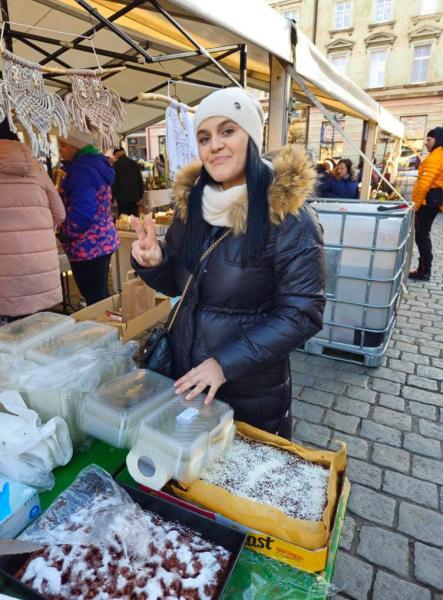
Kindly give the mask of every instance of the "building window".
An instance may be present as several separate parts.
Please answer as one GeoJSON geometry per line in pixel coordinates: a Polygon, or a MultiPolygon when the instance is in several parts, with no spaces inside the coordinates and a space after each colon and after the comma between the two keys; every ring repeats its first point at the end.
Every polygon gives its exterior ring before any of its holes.
{"type": "Polygon", "coordinates": [[[421,15],[430,14],[437,12],[438,12],[438,0],[421,0],[421,4],[420,13],[421,15]]]}
{"type": "MultiPolygon", "coordinates": [[[[341,135],[332,125],[329,121],[323,121],[322,123],[320,135],[320,160],[323,160],[327,158],[341,158],[343,154],[343,139],[341,135]]],[[[336,114],[335,116],[339,125],[344,129],[345,125],[345,117],[341,114],[336,114]]]]}
{"type": "Polygon", "coordinates": [[[393,0],[375,0],[374,20],[378,23],[389,21],[392,17],[392,6],[393,0]]]}
{"type": "Polygon", "coordinates": [[[371,88],[378,87],[382,87],[384,83],[385,68],[387,56],[387,49],[382,49],[378,50],[370,50],[370,61],[369,78],[368,87],[371,88]]]}
{"type": "MultiPolygon", "coordinates": [[[[413,115],[411,116],[401,116],[400,120],[405,127],[405,138],[407,138],[409,145],[413,147],[419,153],[423,150],[427,127],[427,115],[413,115]]],[[[410,147],[405,147],[402,153],[403,157],[413,158],[410,147]]]]}
{"type": "Polygon", "coordinates": [[[343,53],[338,53],[330,54],[329,59],[332,64],[337,71],[342,75],[347,75],[347,70],[349,54],[341,52],[343,53]]]}
{"type": "Polygon", "coordinates": [[[147,159],[146,136],[144,132],[140,132],[127,137],[128,155],[131,159],[136,160],[142,159],[146,161],[147,159]]]}
{"type": "Polygon", "coordinates": [[[412,83],[422,83],[426,82],[427,78],[428,68],[431,49],[431,44],[424,45],[418,45],[414,47],[413,61],[412,70],[412,74],[411,79],[412,83]]]}
{"type": "Polygon", "coordinates": [[[352,26],[352,2],[347,0],[338,0],[335,4],[335,29],[344,29],[352,26]]]}

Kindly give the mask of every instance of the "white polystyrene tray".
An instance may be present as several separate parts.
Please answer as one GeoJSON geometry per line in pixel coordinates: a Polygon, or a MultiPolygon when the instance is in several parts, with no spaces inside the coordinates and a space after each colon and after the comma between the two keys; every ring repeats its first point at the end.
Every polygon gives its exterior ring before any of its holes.
{"type": "Polygon", "coordinates": [[[173,380],[148,370],[138,369],[120,377],[115,378],[98,388],[94,394],[85,397],[83,408],[79,415],[79,426],[83,431],[116,447],[129,447],[135,430],[144,416],[158,408],[175,397],[173,380]]]}
{"type": "Polygon", "coordinates": [[[198,478],[207,465],[215,459],[231,441],[235,431],[233,420],[233,410],[225,403],[215,400],[208,406],[204,405],[204,395],[191,402],[185,401],[183,397],[179,397],[143,418],[135,435],[132,448],[127,457],[128,470],[135,480],[153,489],[161,489],[170,478],[178,479],[185,482],[190,482],[198,478]]]}
{"type": "Polygon", "coordinates": [[[22,319],[12,322],[0,327],[0,352],[11,354],[18,357],[23,357],[27,348],[40,344],[49,338],[60,334],[74,328],[77,322],[71,317],[49,312],[40,312],[22,319]]]}
{"type": "Polygon", "coordinates": [[[28,360],[32,360],[40,364],[46,364],[50,362],[67,358],[78,352],[90,349],[110,347],[119,343],[118,330],[110,325],[99,323],[92,321],[77,322],[73,329],[50,338],[39,344],[35,344],[26,350],[25,356],[28,360]]]}

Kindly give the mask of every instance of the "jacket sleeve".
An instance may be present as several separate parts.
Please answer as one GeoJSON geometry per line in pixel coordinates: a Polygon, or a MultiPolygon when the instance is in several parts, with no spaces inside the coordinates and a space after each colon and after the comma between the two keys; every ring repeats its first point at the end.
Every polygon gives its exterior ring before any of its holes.
{"type": "Polygon", "coordinates": [[[143,196],[144,190],[144,184],[142,174],[137,164],[137,178],[138,192],[138,196],[139,200],[141,200],[143,196]]]}
{"type": "Polygon", "coordinates": [[[434,187],[434,182],[437,178],[442,168],[437,153],[432,152],[424,162],[421,168],[416,182],[413,188],[412,197],[415,209],[418,210],[423,203],[429,190],[434,187]]]}
{"type": "Polygon", "coordinates": [[[161,245],[163,256],[163,262],[157,267],[147,268],[139,265],[135,259],[131,256],[131,264],[139,277],[150,287],[168,296],[173,297],[180,295],[181,291],[176,283],[175,274],[175,263],[177,255],[177,250],[173,243],[176,231],[180,226],[175,219],[166,233],[165,243],[161,245]]]}
{"type": "Polygon", "coordinates": [[[98,206],[97,197],[98,186],[93,172],[87,167],[77,168],[72,175],[70,188],[67,192],[69,196],[71,209],[63,225],[63,229],[66,235],[74,238],[88,230],[92,224],[98,206]]]}
{"type": "MultiPolygon", "coordinates": [[[[315,334],[322,328],[325,299],[326,276],[323,245],[319,226],[308,224],[311,231],[299,231],[296,237],[291,231],[291,224],[287,221],[277,239],[274,262],[275,282],[274,307],[272,311],[262,317],[262,321],[242,330],[211,354],[219,363],[227,380],[232,381],[254,372],[265,366],[281,360],[315,334]]],[[[291,216],[292,228],[296,229],[291,216]]]]}
{"type": "Polygon", "coordinates": [[[41,177],[42,177],[44,187],[48,201],[49,209],[51,213],[54,224],[58,225],[62,223],[66,216],[65,209],[62,201],[53,183],[47,173],[42,169],[41,177]]]}

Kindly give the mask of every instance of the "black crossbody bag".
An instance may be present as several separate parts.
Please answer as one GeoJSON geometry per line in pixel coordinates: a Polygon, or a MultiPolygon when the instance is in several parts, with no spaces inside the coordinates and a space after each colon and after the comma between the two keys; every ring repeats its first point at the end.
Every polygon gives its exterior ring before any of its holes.
{"type": "Polygon", "coordinates": [[[443,188],[433,188],[428,191],[426,198],[426,205],[431,208],[440,208],[443,204],[443,188]]]}

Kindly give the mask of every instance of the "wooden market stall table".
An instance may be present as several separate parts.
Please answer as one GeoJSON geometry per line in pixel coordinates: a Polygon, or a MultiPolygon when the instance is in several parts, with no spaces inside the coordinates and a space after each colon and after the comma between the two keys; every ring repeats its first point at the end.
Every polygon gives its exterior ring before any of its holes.
{"type": "MultiPolygon", "coordinates": [[[[331,543],[330,552],[326,568],[322,575],[307,573],[247,549],[243,550],[223,596],[223,600],[269,599],[276,600],[325,600],[328,596],[325,586],[320,579],[324,578],[325,583],[330,583],[333,575],[341,528],[336,528],[334,537],[331,543]]],[[[108,472],[119,482],[131,486],[140,487],[129,475],[125,462],[127,450],[114,448],[102,442],[94,440],[88,449],[76,453],[69,464],[54,470],[55,485],[52,490],[39,494],[42,511],[47,509],[52,502],[71,484],[82,470],[92,464],[99,466],[108,472]]],[[[340,504],[336,512],[343,520],[346,507],[340,504]]],[[[0,580],[0,594],[4,591],[0,580]]],[[[25,600],[16,594],[14,595],[20,600],[25,600]]]]}

